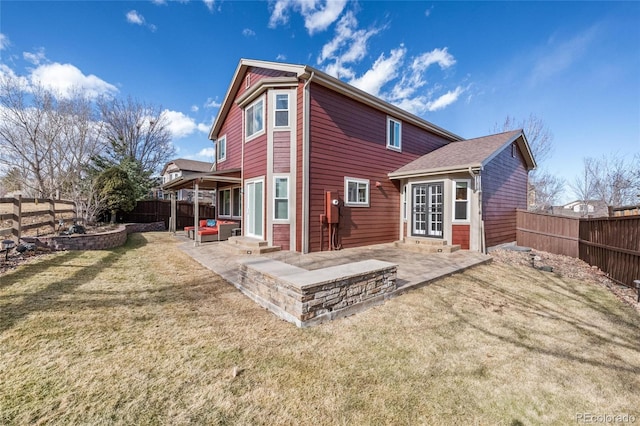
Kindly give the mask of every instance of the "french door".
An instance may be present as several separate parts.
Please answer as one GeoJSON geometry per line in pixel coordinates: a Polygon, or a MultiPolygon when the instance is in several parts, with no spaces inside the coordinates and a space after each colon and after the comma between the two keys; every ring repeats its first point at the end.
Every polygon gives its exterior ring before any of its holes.
{"type": "Polygon", "coordinates": [[[443,223],[443,182],[434,183],[416,184],[412,185],[412,236],[442,237],[443,223]]]}
{"type": "Polygon", "coordinates": [[[264,211],[264,198],[263,194],[264,182],[261,180],[245,183],[245,194],[246,210],[244,226],[245,226],[245,235],[251,237],[263,239],[264,237],[263,225],[264,211]]]}

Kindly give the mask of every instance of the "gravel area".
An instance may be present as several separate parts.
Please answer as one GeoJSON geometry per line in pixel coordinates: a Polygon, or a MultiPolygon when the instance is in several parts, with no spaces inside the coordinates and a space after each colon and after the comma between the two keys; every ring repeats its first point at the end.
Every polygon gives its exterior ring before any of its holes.
{"type": "Polygon", "coordinates": [[[533,263],[536,268],[540,268],[549,267],[553,268],[553,272],[561,276],[579,280],[590,284],[604,286],[621,300],[633,307],[640,312],[640,303],[637,302],[637,294],[635,289],[616,283],[609,279],[605,273],[595,266],[591,266],[582,260],[567,256],[552,254],[547,252],[534,250],[524,251],[516,249],[501,249],[495,250],[490,253],[495,262],[507,263],[513,265],[532,266],[532,254],[533,256],[533,263]]]}

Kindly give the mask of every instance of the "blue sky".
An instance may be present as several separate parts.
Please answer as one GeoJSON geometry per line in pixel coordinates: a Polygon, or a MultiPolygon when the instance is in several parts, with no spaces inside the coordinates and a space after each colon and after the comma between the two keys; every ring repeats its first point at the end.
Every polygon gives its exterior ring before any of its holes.
{"type": "Polygon", "coordinates": [[[305,0],[249,1],[26,1],[2,0],[0,4],[0,73],[13,73],[63,91],[76,84],[95,95],[108,94],[133,97],[166,108],[179,157],[211,161],[212,145],[206,136],[240,58],[246,58],[311,65],[409,110],[435,124],[467,138],[487,135],[509,115],[522,120],[532,113],[543,119],[554,136],[553,157],[541,166],[570,182],[580,172],[583,156],[599,157],[613,152],[628,156],[640,152],[640,2],[458,2],[305,0]]]}

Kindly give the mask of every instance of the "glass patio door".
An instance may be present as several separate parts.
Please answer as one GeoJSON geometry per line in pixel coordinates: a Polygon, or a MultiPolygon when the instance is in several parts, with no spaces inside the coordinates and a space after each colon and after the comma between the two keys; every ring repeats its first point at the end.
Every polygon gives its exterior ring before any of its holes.
{"type": "Polygon", "coordinates": [[[443,221],[443,183],[438,183],[420,184],[412,185],[412,236],[442,237],[443,221]]]}
{"type": "Polygon", "coordinates": [[[245,226],[245,235],[250,237],[262,239],[264,238],[263,225],[263,217],[264,205],[263,188],[264,184],[262,180],[246,183],[245,188],[246,214],[244,226],[245,226]]]}

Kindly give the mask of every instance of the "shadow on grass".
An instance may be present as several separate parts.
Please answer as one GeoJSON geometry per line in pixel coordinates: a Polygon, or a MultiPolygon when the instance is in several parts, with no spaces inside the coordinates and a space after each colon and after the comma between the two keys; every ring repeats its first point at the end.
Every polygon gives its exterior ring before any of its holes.
{"type": "MultiPolygon", "coordinates": [[[[34,312],[44,311],[53,309],[64,295],[74,292],[78,287],[95,279],[100,272],[113,266],[127,251],[139,249],[147,244],[146,238],[136,236],[128,239],[125,245],[114,249],[102,251],[108,254],[95,260],[93,264],[85,266],[74,266],[77,270],[64,278],[52,282],[32,293],[22,293],[18,295],[22,300],[17,303],[3,303],[0,313],[0,333],[12,328],[18,321],[34,312]]],[[[25,265],[10,273],[2,276],[2,283],[0,289],[15,285],[21,281],[29,280],[39,274],[45,274],[48,270],[61,267],[66,263],[79,259],[85,253],[80,251],[74,251],[25,265]]],[[[0,301],[7,300],[14,297],[0,296],[0,301]]],[[[70,305],[65,302],[65,306],[70,305]]]]}
{"type": "Polygon", "coordinates": [[[623,374],[631,373],[635,375],[640,374],[640,364],[630,365],[619,359],[610,358],[608,362],[590,358],[585,354],[557,348],[555,342],[560,338],[528,324],[523,324],[520,320],[515,323],[503,321],[500,328],[490,329],[478,319],[478,312],[469,314],[455,305],[457,300],[470,299],[486,308],[490,306],[502,308],[517,312],[525,316],[535,316],[543,320],[560,321],[591,341],[597,341],[592,350],[597,353],[605,344],[615,351],[616,347],[634,351],[640,356],[640,343],[637,337],[640,333],[640,325],[631,321],[621,312],[609,311],[602,302],[561,280],[549,277],[528,275],[527,279],[531,281],[532,292],[523,291],[519,288],[510,289],[499,285],[489,279],[480,278],[476,272],[466,275],[472,280],[478,283],[481,288],[495,293],[496,297],[489,299],[484,295],[476,298],[473,293],[447,286],[449,290],[457,293],[453,301],[440,296],[439,300],[456,318],[475,330],[486,335],[517,347],[523,348],[533,353],[559,358],[592,366],[604,368],[623,374]],[[575,314],[568,308],[563,303],[563,298],[584,306],[578,308],[599,313],[619,329],[623,328],[626,333],[599,326],[575,314]],[[533,294],[536,288],[542,288],[547,294],[533,294]],[[544,303],[533,300],[542,298],[544,303]],[[551,339],[549,343],[539,343],[551,339]],[[526,335],[524,339],[515,336],[521,336],[526,335]]]}

